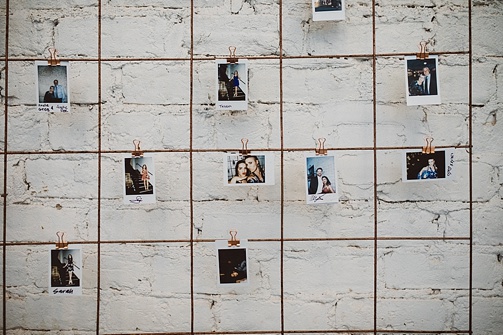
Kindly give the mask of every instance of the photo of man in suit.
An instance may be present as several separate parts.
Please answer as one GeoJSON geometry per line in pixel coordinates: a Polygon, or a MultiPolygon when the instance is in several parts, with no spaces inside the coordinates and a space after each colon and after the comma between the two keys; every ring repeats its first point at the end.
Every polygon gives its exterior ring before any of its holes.
{"type": "Polygon", "coordinates": [[[426,65],[423,69],[423,71],[424,79],[422,84],[423,86],[423,94],[428,95],[437,95],[437,86],[436,75],[431,73],[430,68],[426,65]]]}
{"type": "Polygon", "coordinates": [[[317,194],[322,193],[323,181],[322,183],[323,169],[319,166],[316,170],[316,174],[309,179],[309,185],[308,194],[317,194]]]}

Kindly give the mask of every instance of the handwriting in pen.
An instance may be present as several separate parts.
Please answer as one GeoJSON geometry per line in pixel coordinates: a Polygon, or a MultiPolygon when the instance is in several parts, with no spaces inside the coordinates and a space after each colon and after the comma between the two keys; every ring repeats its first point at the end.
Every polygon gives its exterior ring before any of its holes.
{"type": "Polygon", "coordinates": [[[142,198],[141,196],[137,196],[136,199],[133,199],[129,201],[132,203],[140,203],[142,202],[142,198]]]}

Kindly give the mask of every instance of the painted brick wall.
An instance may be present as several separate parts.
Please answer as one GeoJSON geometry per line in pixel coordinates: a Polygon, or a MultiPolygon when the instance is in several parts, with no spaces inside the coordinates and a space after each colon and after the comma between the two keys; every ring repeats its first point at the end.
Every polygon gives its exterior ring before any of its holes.
{"type": "Polygon", "coordinates": [[[0,0],[0,92],[4,108],[0,123],[3,226],[2,270],[3,302],[0,306],[4,334],[20,334],[247,333],[273,334],[342,332],[364,334],[414,333],[503,334],[503,234],[501,109],[503,102],[502,56],[503,2],[494,0],[346,0],[345,22],[312,22],[310,0],[99,0],[36,1],[0,0]],[[415,53],[420,40],[429,40],[429,51],[440,56],[442,105],[405,106],[403,55],[415,53]],[[228,188],[222,184],[222,151],[241,148],[240,138],[248,137],[251,150],[269,150],[275,153],[275,186],[228,188]],[[36,113],[34,61],[46,59],[49,47],[57,47],[60,57],[70,61],[71,114],[36,113]],[[419,147],[431,133],[435,145],[455,147],[456,175],[452,182],[408,184],[401,182],[401,150],[419,147]],[[83,296],[52,298],[47,291],[48,249],[60,230],[83,248],[83,296]],[[304,155],[311,153],[321,136],[336,157],[341,195],[338,205],[308,206],[304,198],[304,155]],[[229,45],[237,46],[237,56],[249,58],[249,109],[241,112],[215,111],[215,58],[226,58],[229,45]],[[122,157],[133,149],[132,140],[137,139],[155,156],[157,202],[136,207],[122,204],[122,157]],[[217,286],[214,239],[226,239],[230,228],[238,229],[239,237],[248,240],[250,286],[230,289],[217,286]]]}

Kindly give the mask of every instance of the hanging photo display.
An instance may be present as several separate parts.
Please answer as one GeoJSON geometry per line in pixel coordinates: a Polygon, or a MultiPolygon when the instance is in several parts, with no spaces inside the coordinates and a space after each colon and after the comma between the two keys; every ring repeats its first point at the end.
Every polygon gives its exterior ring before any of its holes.
{"type": "Polygon", "coordinates": [[[155,175],[154,158],[149,156],[135,157],[130,156],[123,159],[124,177],[123,188],[124,192],[124,203],[129,204],[154,203],[156,202],[155,183],[155,175]]]}
{"type": "Polygon", "coordinates": [[[441,102],[439,81],[440,82],[438,62],[438,56],[431,56],[425,59],[418,59],[414,56],[405,56],[405,86],[407,101],[407,105],[417,105],[440,104],[441,102]]]}
{"type": "Polygon", "coordinates": [[[63,249],[51,248],[49,252],[49,294],[57,296],[82,295],[82,253],[80,248],[74,247],[70,247],[67,249],[63,249]]]}
{"type": "Polygon", "coordinates": [[[312,7],[313,21],[324,21],[345,20],[345,0],[312,0],[312,7]]]}
{"type": "Polygon", "coordinates": [[[248,273],[247,244],[247,240],[241,240],[238,246],[229,246],[227,239],[215,241],[217,252],[218,285],[224,286],[243,285],[247,285],[249,282],[248,273]]]}
{"type": "Polygon", "coordinates": [[[47,61],[35,61],[36,75],[36,92],[37,110],[41,112],[69,112],[70,110],[69,79],[68,72],[69,62],[62,62],[57,66],[50,66],[47,61]]]}
{"type": "Polygon", "coordinates": [[[338,202],[339,194],[337,183],[337,172],[335,162],[335,157],[331,155],[324,156],[307,156],[305,165],[306,169],[306,200],[308,204],[334,203],[338,202]]]}
{"type": "Polygon", "coordinates": [[[432,153],[424,153],[420,150],[403,151],[403,159],[402,180],[405,182],[418,182],[451,179],[454,174],[454,148],[449,148],[451,149],[436,150],[432,153]]]}
{"type": "Polygon", "coordinates": [[[224,153],[223,176],[225,185],[230,186],[274,185],[274,155],[271,153],[256,153],[245,155],[238,153],[224,153]]]}
{"type": "Polygon", "coordinates": [[[217,96],[217,101],[216,106],[217,110],[247,110],[248,106],[248,75],[247,60],[236,60],[236,62],[227,62],[227,60],[216,60],[217,96]]]}

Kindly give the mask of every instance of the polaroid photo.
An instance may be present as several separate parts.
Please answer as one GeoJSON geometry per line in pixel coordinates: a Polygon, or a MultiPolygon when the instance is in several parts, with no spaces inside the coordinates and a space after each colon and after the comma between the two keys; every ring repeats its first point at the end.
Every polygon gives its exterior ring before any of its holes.
{"type": "Polygon", "coordinates": [[[240,240],[240,246],[229,246],[227,240],[216,240],[215,243],[217,251],[217,267],[218,279],[217,284],[220,286],[234,286],[238,285],[243,286],[249,284],[248,268],[247,266],[248,262],[247,253],[247,240],[240,240]]]}
{"type": "Polygon", "coordinates": [[[324,21],[345,20],[345,0],[312,0],[312,7],[313,21],[324,21]]]}
{"type": "Polygon", "coordinates": [[[150,156],[134,157],[130,156],[128,157],[124,157],[123,162],[124,188],[123,186],[124,203],[129,204],[156,203],[155,177],[154,158],[150,156]]]}
{"type": "Polygon", "coordinates": [[[332,155],[327,155],[325,156],[306,156],[306,183],[305,181],[306,189],[306,198],[307,204],[338,203],[339,193],[337,185],[337,172],[335,162],[335,157],[332,155]]]}
{"type": "Polygon", "coordinates": [[[440,87],[440,82],[438,62],[438,56],[431,56],[426,59],[418,59],[414,56],[405,56],[405,88],[408,106],[413,105],[441,104],[440,87]]]}
{"type": "Polygon", "coordinates": [[[443,150],[437,150],[433,153],[427,154],[419,150],[403,151],[402,180],[405,182],[417,182],[441,180],[451,179],[454,174],[454,148],[451,148],[443,150]]]}
{"type": "Polygon", "coordinates": [[[70,247],[67,249],[57,249],[53,247],[49,251],[49,295],[60,296],[82,295],[82,252],[80,247],[70,247]]]}
{"type": "Polygon", "coordinates": [[[224,154],[223,165],[223,173],[224,185],[229,186],[237,186],[270,185],[274,185],[274,154],[269,152],[267,153],[255,153],[247,155],[243,155],[238,153],[228,153],[224,154]]]}
{"type": "Polygon", "coordinates": [[[69,62],[61,62],[59,66],[50,66],[47,61],[35,61],[36,75],[37,81],[36,88],[37,110],[41,112],[70,112],[69,78],[68,74],[69,62]]]}
{"type": "Polygon", "coordinates": [[[228,63],[227,60],[218,60],[217,58],[216,63],[217,97],[216,110],[247,110],[248,106],[248,73],[247,60],[240,60],[235,63],[228,63]]]}

